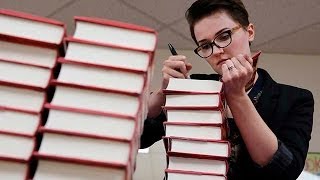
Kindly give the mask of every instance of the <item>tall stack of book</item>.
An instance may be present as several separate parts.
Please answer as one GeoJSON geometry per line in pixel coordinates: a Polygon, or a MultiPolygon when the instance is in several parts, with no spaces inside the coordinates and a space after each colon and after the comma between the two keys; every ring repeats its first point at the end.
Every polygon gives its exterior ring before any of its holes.
{"type": "Polygon", "coordinates": [[[148,28],[130,24],[102,19],[86,17],[75,17],[76,30],[73,36],[65,39],[68,45],[65,57],[58,60],[61,65],[61,70],[57,79],[50,81],[55,87],[55,92],[52,101],[44,106],[50,111],[45,125],[38,129],[43,136],[39,150],[33,154],[38,160],[38,166],[34,176],[34,180],[61,179],[98,179],[131,180],[135,165],[135,159],[138,151],[140,135],[143,127],[143,121],[147,114],[148,89],[153,68],[153,60],[157,37],[155,31],[148,28]]]}
{"type": "Polygon", "coordinates": [[[48,93],[49,82],[56,72],[57,57],[63,52],[64,48],[63,39],[66,33],[64,24],[54,20],[36,16],[29,14],[2,9],[0,9],[0,22],[1,26],[0,31],[0,148],[0,179],[20,180],[28,178],[32,154],[37,145],[36,136],[37,129],[43,122],[43,106],[49,97],[48,93]]]}
{"type": "Polygon", "coordinates": [[[208,80],[178,79],[170,77],[168,87],[163,91],[166,95],[166,102],[164,108],[167,114],[167,122],[164,122],[166,133],[164,138],[168,144],[167,153],[168,166],[165,171],[167,180],[183,180],[190,179],[205,180],[209,179],[220,180],[226,180],[226,174],[228,170],[228,166],[227,159],[230,154],[230,146],[228,141],[226,141],[226,134],[227,130],[224,109],[224,99],[222,90],[223,82],[208,80]]]}

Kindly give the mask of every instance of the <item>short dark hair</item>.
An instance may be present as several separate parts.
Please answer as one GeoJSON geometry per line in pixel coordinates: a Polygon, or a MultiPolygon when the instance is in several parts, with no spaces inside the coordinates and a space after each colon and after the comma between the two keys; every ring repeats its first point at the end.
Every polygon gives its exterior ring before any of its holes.
{"type": "Polygon", "coordinates": [[[203,18],[213,14],[220,11],[226,12],[234,21],[238,22],[241,26],[245,28],[249,25],[249,16],[247,11],[244,5],[241,0],[198,0],[192,4],[190,8],[186,11],[185,16],[189,24],[190,32],[192,37],[194,41],[198,44],[194,33],[194,24],[203,18]]]}

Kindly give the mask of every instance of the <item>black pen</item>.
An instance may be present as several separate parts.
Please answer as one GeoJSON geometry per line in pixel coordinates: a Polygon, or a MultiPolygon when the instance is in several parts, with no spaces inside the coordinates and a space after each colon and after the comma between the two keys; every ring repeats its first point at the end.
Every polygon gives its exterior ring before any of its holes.
{"type": "Polygon", "coordinates": [[[172,55],[178,55],[175,49],[170,42],[168,45],[170,51],[172,55]]]}
{"type": "MultiPolygon", "coordinates": [[[[170,42],[169,44],[168,42],[168,46],[170,51],[172,55],[178,55],[178,54],[175,49],[170,42]]],[[[181,72],[181,70],[179,69],[175,69],[176,71],[181,72]]],[[[185,75],[184,74],[185,78],[189,78],[185,75]]]]}

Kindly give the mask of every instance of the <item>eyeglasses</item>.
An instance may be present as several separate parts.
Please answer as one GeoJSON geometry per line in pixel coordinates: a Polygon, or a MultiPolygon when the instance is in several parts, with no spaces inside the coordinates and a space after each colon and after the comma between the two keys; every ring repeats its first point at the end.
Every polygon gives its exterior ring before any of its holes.
{"type": "Polygon", "coordinates": [[[237,30],[241,28],[241,26],[239,25],[235,27],[222,32],[219,34],[210,42],[205,43],[197,47],[194,51],[196,54],[202,58],[206,58],[212,55],[213,51],[213,46],[215,46],[219,48],[224,48],[230,45],[232,41],[232,39],[231,35],[237,30]]]}

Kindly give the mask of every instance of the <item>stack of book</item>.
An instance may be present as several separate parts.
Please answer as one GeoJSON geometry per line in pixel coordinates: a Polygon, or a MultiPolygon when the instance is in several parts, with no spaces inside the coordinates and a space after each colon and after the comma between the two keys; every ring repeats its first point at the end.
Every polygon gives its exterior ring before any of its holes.
{"type": "Polygon", "coordinates": [[[1,179],[28,179],[32,154],[37,145],[36,136],[37,129],[43,122],[43,106],[48,98],[48,89],[50,80],[57,72],[57,57],[60,56],[64,49],[63,39],[66,33],[64,24],[54,20],[36,16],[29,14],[2,9],[0,9],[0,22],[1,26],[0,31],[0,148],[0,175],[1,179]]]}
{"type": "Polygon", "coordinates": [[[43,136],[39,149],[34,155],[38,160],[38,165],[33,180],[60,179],[100,179],[127,180],[131,179],[135,166],[135,159],[138,151],[140,136],[147,113],[148,89],[152,73],[153,60],[157,37],[156,32],[151,29],[131,24],[103,19],[84,17],[75,17],[75,23],[76,27],[74,35],[65,39],[68,45],[65,57],[58,60],[61,65],[61,70],[58,78],[51,81],[51,85],[55,86],[55,91],[52,101],[44,105],[49,111],[48,119],[44,126],[40,127],[39,131],[43,136]]]}
{"type": "Polygon", "coordinates": [[[208,80],[178,79],[170,77],[168,87],[163,91],[166,95],[166,102],[164,108],[167,114],[167,122],[164,123],[166,133],[164,139],[168,143],[167,152],[168,167],[165,171],[167,180],[181,180],[190,179],[205,180],[209,179],[222,180],[226,180],[226,174],[228,170],[228,166],[227,159],[230,155],[230,146],[228,141],[226,141],[226,135],[227,129],[224,110],[224,99],[222,90],[223,82],[208,80]]]}

